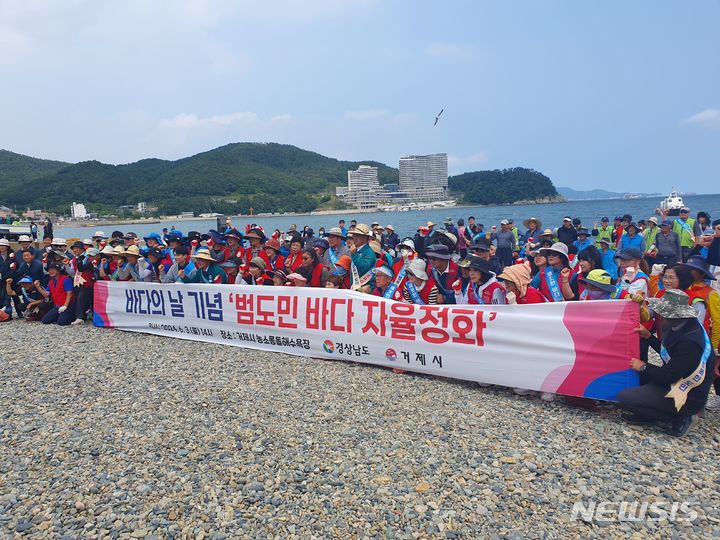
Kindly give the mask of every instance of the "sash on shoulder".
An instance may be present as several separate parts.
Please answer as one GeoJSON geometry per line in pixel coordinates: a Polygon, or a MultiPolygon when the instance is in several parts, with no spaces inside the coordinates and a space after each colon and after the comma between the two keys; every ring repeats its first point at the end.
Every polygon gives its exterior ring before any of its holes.
{"type": "Polygon", "coordinates": [[[680,411],[686,402],[688,393],[694,388],[702,383],[706,375],[706,366],[712,350],[710,340],[704,329],[703,330],[705,341],[705,345],[699,365],[688,377],[683,378],[672,384],[669,391],[665,397],[674,399],[676,411],[680,411]]]}
{"type": "Polygon", "coordinates": [[[412,282],[408,281],[406,286],[414,304],[419,305],[425,305],[425,302],[421,298],[419,293],[416,287],[412,282]]]}
{"type": "Polygon", "coordinates": [[[556,278],[550,266],[549,266],[544,269],[545,276],[549,290],[554,302],[560,302],[565,301],[561,291],[556,278]]]}
{"type": "Polygon", "coordinates": [[[383,295],[384,298],[389,299],[393,298],[400,284],[404,278],[406,274],[406,270],[404,265],[400,270],[392,283],[388,287],[383,295]]]}

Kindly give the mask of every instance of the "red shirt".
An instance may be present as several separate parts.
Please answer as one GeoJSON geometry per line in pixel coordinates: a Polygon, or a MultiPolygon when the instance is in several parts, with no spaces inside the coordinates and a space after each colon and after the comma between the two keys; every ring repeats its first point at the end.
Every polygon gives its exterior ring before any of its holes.
{"type": "Polygon", "coordinates": [[[67,298],[67,294],[73,292],[73,284],[71,279],[67,276],[63,275],[49,281],[49,290],[52,303],[57,307],[64,306],[67,298]]]}
{"type": "Polygon", "coordinates": [[[517,304],[530,304],[543,303],[547,302],[546,298],[536,289],[532,287],[528,287],[526,291],[526,295],[522,298],[517,298],[517,304]]]}

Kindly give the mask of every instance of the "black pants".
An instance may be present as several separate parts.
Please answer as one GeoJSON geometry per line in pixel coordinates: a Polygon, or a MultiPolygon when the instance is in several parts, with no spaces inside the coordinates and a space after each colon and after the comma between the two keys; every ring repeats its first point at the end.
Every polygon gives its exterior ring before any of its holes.
{"type": "Polygon", "coordinates": [[[647,420],[664,421],[671,421],[679,416],[674,403],[673,399],[664,397],[667,391],[662,387],[651,384],[646,384],[638,387],[628,388],[621,391],[618,395],[618,400],[621,407],[625,410],[629,411],[642,418],[647,420]]]}
{"type": "Polygon", "coordinates": [[[502,269],[506,266],[510,266],[514,264],[513,256],[513,252],[512,248],[506,247],[497,247],[496,254],[500,262],[502,269]]]}
{"type": "Polygon", "coordinates": [[[686,262],[688,258],[691,254],[691,252],[693,248],[685,247],[681,247],[682,253],[682,262],[686,262]]]}
{"type": "Polygon", "coordinates": [[[93,307],[93,288],[87,287],[79,287],[75,290],[77,291],[76,304],[75,318],[85,320],[86,318],[86,312],[93,307]]]}
{"type": "MultiPolygon", "coordinates": [[[[672,255],[657,255],[655,258],[654,263],[657,264],[673,265],[679,262],[676,256],[672,255]]],[[[652,265],[649,266],[652,267],[652,265]]]]}

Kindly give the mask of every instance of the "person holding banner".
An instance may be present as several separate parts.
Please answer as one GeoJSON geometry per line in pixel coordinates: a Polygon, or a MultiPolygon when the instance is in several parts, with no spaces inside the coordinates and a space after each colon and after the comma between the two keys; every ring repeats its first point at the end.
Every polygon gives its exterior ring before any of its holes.
{"type": "Polygon", "coordinates": [[[438,289],[432,277],[428,275],[425,269],[427,264],[421,259],[415,259],[410,262],[406,268],[407,280],[402,295],[405,303],[419,305],[436,305],[438,302],[438,289]]]}
{"type": "Polygon", "coordinates": [[[386,265],[382,265],[373,269],[376,287],[372,291],[373,295],[398,301],[402,301],[402,295],[393,279],[394,275],[392,269],[386,265]]]}
{"type": "Polygon", "coordinates": [[[446,304],[455,304],[455,297],[452,289],[452,285],[460,276],[459,266],[452,260],[452,256],[447,246],[442,244],[433,244],[426,247],[426,251],[425,255],[429,262],[428,266],[426,270],[431,272],[440,294],[439,303],[446,304]]]}
{"type": "Polygon", "coordinates": [[[289,253],[284,260],[284,270],[287,275],[295,272],[299,268],[302,263],[302,253],[303,241],[300,236],[292,236],[290,242],[290,249],[289,253]]]}
{"type": "Polygon", "coordinates": [[[662,298],[649,300],[650,308],[655,312],[662,327],[662,341],[651,335],[649,331],[640,325],[637,330],[641,337],[648,340],[650,345],[661,355],[663,366],[653,365],[636,358],[631,359],[630,367],[641,374],[642,386],[624,389],[618,395],[619,404],[626,412],[621,417],[629,422],[644,424],[666,421],[672,423],[668,433],[676,437],[683,437],[697,420],[707,401],[715,367],[716,358],[709,337],[696,317],[698,313],[689,305],[690,297],[682,291],[671,288],[662,298]]]}
{"type": "Polygon", "coordinates": [[[507,291],[506,296],[508,304],[533,304],[546,302],[546,298],[537,290],[529,286],[531,280],[530,273],[531,268],[529,261],[522,264],[517,264],[506,267],[497,277],[504,285],[507,291]]]}
{"type": "Polygon", "coordinates": [[[306,248],[302,252],[302,265],[297,269],[297,273],[302,274],[307,280],[307,285],[310,287],[325,287],[329,271],[321,262],[315,250],[306,248]]]}

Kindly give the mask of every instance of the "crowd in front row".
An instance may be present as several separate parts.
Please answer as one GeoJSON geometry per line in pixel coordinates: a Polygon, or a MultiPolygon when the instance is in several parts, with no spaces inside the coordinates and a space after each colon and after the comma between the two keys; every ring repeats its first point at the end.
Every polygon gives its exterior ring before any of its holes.
{"type": "MultiPolygon", "coordinates": [[[[720,345],[720,295],[712,285],[715,278],[712,268],[720,265],[720,219],[714,222],[703,212],[692,220],[685,208],[676,219],[663,216],[636,223],[628,215],[616,217],[612,226],[606,217],[589,229],[578,220],[567,216],[558,229],[544,229],[538,218],[525,219],[522,234],[510,219],[488,231],[471,216],[467,221],[446,219],[440,227],[431,222],[419,227],[414,237],[399,238],[392,225],[355,223],[346,228],[344,220],[316,237],[312,229],[267,232],[261,227],[249,224],[242,233],[228,221],[224,230],[184,233],[173,229],[139,238],[135,233],[115,231],[109,236],[98,230],[92,238],[68,244],[63,238],[44,236],[42,247],[36,247],[29,237],[20,237],[18,250],[12,252],[8,241],[0,238],[0,318],[16,317],[63,325],[84,323],[92,314],[93,284],[98,280],[308,287],[349,289],[417,305],[452,304],[525,304],[618,299],[640,304],[642,357],[633,368],[641,372],[641,378],[660,387],[669,386],[668,373],[682,361],[667,362],[663,372],[648,364],[648,348],[657,348],[667,356],[669,336],[678,331],[662,315],[665,303],[684,302],[696,326],[685,320],[682,336],[695,335],[695,326],[707,337],[711,354],[704,361],[711,375],[689,389],[680,415],[657,409],[671,400],[663,395],[643,396],[642,403],[655,400],[652,411],[633,408],[629,419],[645,421],[673,418],[676,432],[684,432],[705,403],[713,376],[714,354],[720,345]]],[[[686,377],[691,362],[674,375],[686,377]]]]}

